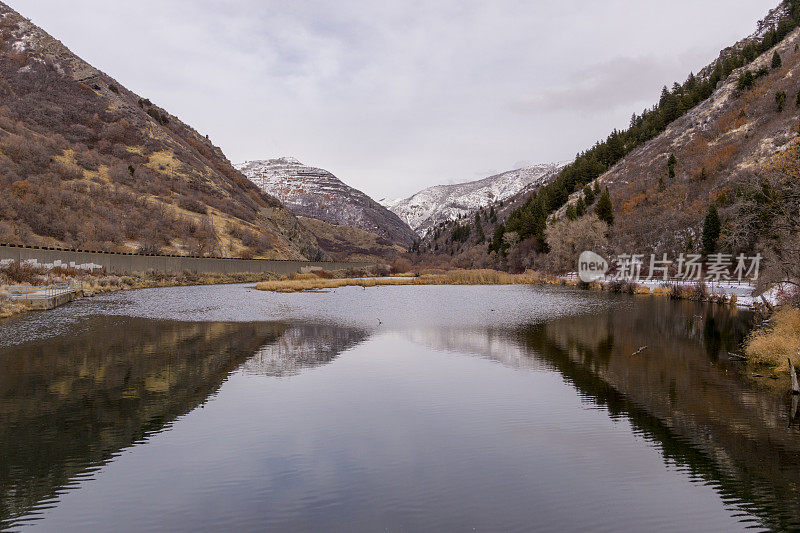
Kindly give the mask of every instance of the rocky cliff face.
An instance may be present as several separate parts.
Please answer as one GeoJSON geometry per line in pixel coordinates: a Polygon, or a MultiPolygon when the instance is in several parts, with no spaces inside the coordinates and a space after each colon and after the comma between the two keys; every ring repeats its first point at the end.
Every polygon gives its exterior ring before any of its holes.
{"type": "Polygon", "coordinates": [[[407,223],[418,235],[423,236],[437,224],[471,214],[482,207],[505,200],[544,183],[556,176],[563,163],[548,163],[517,169],[479,180],[465,183],[433,186],[405,199],[393,201],[381,200],[385,205],[407,223]]]}
{"type": "Polygon", "coordinates": [[[259,190],[232,166],[220,149],[199,133],[147,99],[135,94],[73,54],[61,43],[4,4],[0,2],[0,190],[0,241],[106,250],[230,256],[245,255],[278,258],[317,258],[322,255],[315,239],[280,202],[259,190]]]}
{"type": "Polygon", "coordinates": [[[304,165],[294,158],[283,157],[274,159],[250,161],[236,167],[264,192],[277,198],[296,214],[334,224],[354,227],[377,235],[393,243],[408,247],[413,241],[416,235],[398,216],[376,202],[362,192],[347,185],[331,173],[323,169],[304,165]]]}

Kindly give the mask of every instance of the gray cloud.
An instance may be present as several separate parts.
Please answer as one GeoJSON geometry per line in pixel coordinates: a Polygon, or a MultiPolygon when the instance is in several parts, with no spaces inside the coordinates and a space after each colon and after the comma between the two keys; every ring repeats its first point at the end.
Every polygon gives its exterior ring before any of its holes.
{"type": "Polygon", "coordinates": [[[609,0],[605,1],[439,0],[428,2],[201,0],[110,2],[104,0],[8,0],[13,7],[60,39],[75,52],[119,80],[124,85],[170,110],[219,144],[233,161],[289,155],[333,171],[347,182],[376,197],[408,195],[430,185],[474,178],[488,169],[511,169],[520,161],[565,160],[617,127],[625,127],[631,114],[655,102],[661,86],[683,78],[715,57],[720,49],[754,30],[756,21],[778,0],[609,0]]]}
{"type": "Polygon", "coordinates": [[[652,57],[640,57],[638,58],[618,58],[575,73],[570,78],[567,85],[546,88],[540,92],[522,96],[510,102],[513,107],[523,111],[541,113],[556,113],[564,111],[592,112],[620,107],[630,108],[631,103],[646,100],[652,101],[657,96],[652,89],[665,81],[676,70],[671,59],[659,59],[652,57]]]}

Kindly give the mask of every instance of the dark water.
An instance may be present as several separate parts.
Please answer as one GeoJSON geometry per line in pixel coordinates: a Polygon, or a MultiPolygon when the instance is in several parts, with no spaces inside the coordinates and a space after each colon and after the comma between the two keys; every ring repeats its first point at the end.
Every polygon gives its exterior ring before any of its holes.
{"type": "Polygon", "coordinates": [[[232,530],[734,531],[748,528],[782,530],[800,529],[800,430],[792,415],[792,399],[768,380],[749,379],[729,357],[746,333],[749,316],[731,309],[653,298],[620,297],[550,288],[516,287],[423,287],[349,288],[321,294],[276,295],[230,286],[147,290],[81,301],[59,310],[0,323],[0,524],[3,528],[63,531],[232,530]]]}

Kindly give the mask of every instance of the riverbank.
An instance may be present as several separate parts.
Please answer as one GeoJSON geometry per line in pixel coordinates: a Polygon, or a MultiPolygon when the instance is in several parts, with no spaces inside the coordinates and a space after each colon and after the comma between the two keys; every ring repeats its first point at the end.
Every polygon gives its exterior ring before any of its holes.
{"type": "Polygon", "coordinates": [[[267,273],[253,274],[249,273],[233,274],[200,274],[192,272],[185,272],[178,274],[169,274],[153,271],[122,276],[110,275],[97,275],[78,272],[68,272],[61,270],[44,271],[40,269],[31,269],[18,268],[0,270],[0,320],[35,310],[23,300],[13,298],[12,292],[21,289],[32,289],[38,287],[45,287],[53,282],[70,281],[77,287],[75,294],[76,298],[90,297],[107,293],[150,288],[245,283],[254,283],[278,278],[275,274],[267,273]]]}
{"type": "MultiPolygon", "coordinates": [[[[745,282],[716,282],[712,283],[688,281],[676,281],[640,280],[636,282],[612,280],[603,280],[586,283],[570,277],[563,277],[567,284],[574,285],[586,290],[594,290],[633,295],[653,295],[666,296],[678,300],[686,300],[735,305],[748,308],[757,308],[765,305],[761,295],[755,295],[755,286],[745,282]]],[[[782,294],[782,287],[775,287],[774,289],[763,294],[763,298],[771,305],[778,305],[782,294]]]]}
{"type": "Polygon", "coordinates": [[[511,274],[499,271],[485,269],[483,270],[460,270],[431,273],[422,273],[418,276],[371,278],[327,278],[312,274],[298,275],[279,280],[272,280],[258,283],[256,288],[263,291],[287,293],[317,291],[348,286],[374,287],[381,286],[423,285],[535,285],[547,283],[552,280],[537,273],[511,274]]]}
{"type": "Polygon", "coordinates": [[[756,366],[765,367],[785,374],[789,373],[789,360],[796,369],[800,364],[800,309],[786,305],[779,308],[767,319],[762,322],[750,335],[747,341],[745,352],[748,362],[756,366]]]}

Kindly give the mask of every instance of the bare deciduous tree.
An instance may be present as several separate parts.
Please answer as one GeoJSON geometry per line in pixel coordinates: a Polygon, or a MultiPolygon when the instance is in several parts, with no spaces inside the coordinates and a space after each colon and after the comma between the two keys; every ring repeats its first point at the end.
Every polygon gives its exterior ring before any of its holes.
{"type": "Polygon", "coordinates": [[[560,220],[548,226],[545,230],[545,234],[550,251],[547,260],[549,269],[559,273],[575,270],[579,255],[586,250],[602,252],[608,244],[607,235],[609,228],[608,224],[602,221],[593,213],[573,221],[567,220],[560,220]]]}

